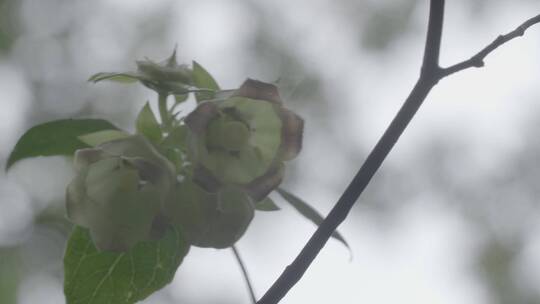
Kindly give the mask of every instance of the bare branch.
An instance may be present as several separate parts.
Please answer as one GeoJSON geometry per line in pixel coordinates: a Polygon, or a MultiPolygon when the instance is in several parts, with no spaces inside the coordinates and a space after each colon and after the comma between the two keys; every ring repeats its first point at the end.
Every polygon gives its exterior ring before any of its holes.
{"type": "Polygon", "coordinates": [[[256,303],[261,304],[274,304],[279,302],[286,294],[302,277],[305,272],[336,229],[344,220],[357,200],[385,159],[423,102],[430,91],[440,78],[438,76],[438,57],[427,53],[432,52],[438,53],[440,45],[442,30],[442,21],[444,9],[444,0],[431,0],[428,34],[426,41],[426,51],[421,76],[400,110],[391,123],[334,207],[312,236],[293,262],[289,265],[261,299],[256,303]]]}
{"type": "Polygon", "coordinates": [[[538,15],[532,18],[531,18],[523,23],[514,30],[504,35],[500,35],[490,44],[469,59],[456,64],[446,68],[442,69],[442,73],[441,77],[445,77],[454,73],[473,67],[483,67],[485,57],[502,45],[511,40],[515,38],[523,36],[526,30],[530,27],[540,22],[540,15],[538,15]]]}
{"type": "Polygon", "coordinates": [[[420,107],[433,87],[442,79],[451,74],[470,67],[483,65],[483,59],[496,48],[508,41],[524,34],[525,30],[535,24],[540,22],[540,15],[528,20],[515,30],[499,37],[492,43],[470,59],[445,69],[439,67],[439,56],[444,14],[444,0],[430,0],[430,10],[424,58],[420,77],[403,105],[388,127],[332,210],[321,224],[295,259],[283,272],[257,304],[277,304],[301,278],[335,230],[344,220],[357,200],[385,159],[420,107]]]}

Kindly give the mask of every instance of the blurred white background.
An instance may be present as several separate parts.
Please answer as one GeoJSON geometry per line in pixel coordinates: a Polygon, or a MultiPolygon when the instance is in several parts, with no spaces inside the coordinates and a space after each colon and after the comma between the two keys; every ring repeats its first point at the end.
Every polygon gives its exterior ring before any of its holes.
{"type": "MultiPolygon", "coordinates": [[[[54,119],[73,117],[101,117],[133,131],[132,119],[147,99],[155,99],[151,92],[137,85],[91,84],[85,81],[93,72],[133,70],[136,58],[164,59],[178,43],[180,62],[198,61],[212,73],[224,88],[236,88],[246,77],[279,82],[286,104],[307,120],[303,151],[286,173],[285,185],[326,215],[399,108],[419,74],[429,1],[319,0],[266,1],[170,0],[0,0],[0,161],[4,163],[19,136],[32,125],[54,119]]],[[[487,58],[485,68],[466,70],[439,83],[340,230],[351,246],[353,260],[342,244],[330,240],[307,274],[281,303],[332,303],[423,304],[540,303],[540,232],[538,199],[540,192],[540,142],[536,131],[540,124],[540,25],[499,49],[487,58]]],[[[0,173],[0,304],[64,304],[62,256],[69,227],[63,216],[64,187],[73,176],[68,160],[52,157],[20,161],[8,174],[0,173]]],[[[447,2],[441,64],[446,66],[468,58],[500,35],[540,12],[538,1],[462,1],[447,2]]],[[[315,228],[280,200],[281,212],[259,213],[239,245],[259,297],[295,257],[315,228]]],[[[230,250],[192,249],[169,286],[147,299],[143,303],[250,303],[244,282],[230,250]]]]}

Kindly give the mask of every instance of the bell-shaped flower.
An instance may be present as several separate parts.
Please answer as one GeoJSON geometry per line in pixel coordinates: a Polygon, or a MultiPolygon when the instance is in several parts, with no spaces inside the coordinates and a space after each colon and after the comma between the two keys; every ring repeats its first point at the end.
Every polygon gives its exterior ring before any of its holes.
{"type": "Polygon", "coordinates": [[[75,167],[78,174],[68,186],[66,194],[67,215],[75,224],[88,228],[95,244],[100,250],[117,251],[126,251],[138,242],[159,234],[154,231],[156,227],[163,227],[158,222],[162,218],[160,214],[166,197],[174,180],[174,166],[166,159],[158,153],[148,140],[140,135],[136,135],[104,143],[95,148],[78,150],[75,154],[75,167]]]}
{"type": "Polygon", "coordinates": [[[301,149],[303,126],[303,120],[290,110],[284,108],[276,87],[271,84],[247,79],[240,88],[224,98],[206,101],[198,105],[196,109],[185,118],[188,131],[189,157],[194,166],[194,180],[210,192],[214,192],[224,186],[232,185],[242,188],[256,201],[260,201],[279,185],[283,176],[284,162],[293,159],[301,149]]]}

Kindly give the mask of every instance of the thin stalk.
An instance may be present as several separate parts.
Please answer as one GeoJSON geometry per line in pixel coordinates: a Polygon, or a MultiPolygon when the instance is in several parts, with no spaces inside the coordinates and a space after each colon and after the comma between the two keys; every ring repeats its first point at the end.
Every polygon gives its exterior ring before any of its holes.
{"type": "Polygon", "coordinates": [[[167,106],[167,99],[168,95],[165,93],[158,93],[158,103],[159,111],[162,123],[162,127],[165,131],[166,130],[170,129],[171,125],[171,119],[167,106]]]}
{"type": "Polygon", "coordinates": [[[250,280],[250,278],[246,267],[236,247],[232,245],[232,250],[234,254],[236,260],[241,270],[248,290],[253,304],[256,304],[257,301],[253,286],[250,280]]]}

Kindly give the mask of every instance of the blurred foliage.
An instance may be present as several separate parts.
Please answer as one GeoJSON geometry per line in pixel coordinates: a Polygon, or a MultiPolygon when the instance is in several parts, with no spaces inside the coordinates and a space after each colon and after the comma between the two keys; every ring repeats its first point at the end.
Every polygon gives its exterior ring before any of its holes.
{"type": "Polygon", "coordinates": [[[0,54],[9,51],[10,48],[15,40],[18,33],[17,22],[16,17],[18,12],[17,3],[15,0],[0,0],[0,54]]]}
{"type": "Polygon", "coordinates": [[[365,28],[364,35],[361,41],[361,45],[374,51],[379,51],[386,48],[392,43],[399,44],[400,42],[400,36],[411,26],[410,22],[413,20],[412,15],[416,7],[417,1],[405,0],[390,3],[378,4],[372,4],[369,14],[364,22],[365,28]]]}
{"type": "Polygon", "coordinates": [[[0,248],[0,303],[9,304],[13,304],[17,303],[17,298],[18,286],[20,278],[20,258],[18,254],[18,250],[15,248],[0,248]]]}

